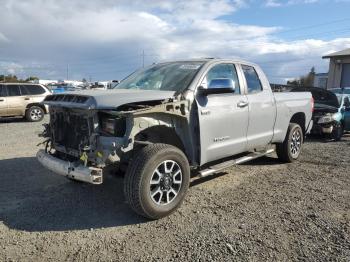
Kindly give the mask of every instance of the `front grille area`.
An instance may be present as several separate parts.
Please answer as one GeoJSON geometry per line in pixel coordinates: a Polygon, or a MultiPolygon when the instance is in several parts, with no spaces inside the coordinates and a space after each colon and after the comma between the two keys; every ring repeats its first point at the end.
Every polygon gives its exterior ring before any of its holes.
{"type": "Polygon", "coordinates": [[[46,97],[44,101],[59,101],[63,102],[80,103],[85,103],[89,98],[90,97],[80,95],[66,94],[57,94],[53,95],[50,95],[46,97]]]}
{"type": "Polygon", "coordinates": [[[90,117],[75,113],[67,111],[61,111],[59,112],[52,112],[50,115],[50,122],[52,139],[54,144],[65,148],[66,150],[71,149],[80,151],[90,146],[90,136],[92,132],[93,128],[93,121],[92,117],[90,117]]]}

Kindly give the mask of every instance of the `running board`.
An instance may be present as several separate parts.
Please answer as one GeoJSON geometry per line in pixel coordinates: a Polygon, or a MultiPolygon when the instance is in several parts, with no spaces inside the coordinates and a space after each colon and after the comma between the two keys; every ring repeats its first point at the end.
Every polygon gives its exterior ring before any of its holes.
{"type": "Polygon", "coordinates": [[[276,150],[272,149],[269,149],[263,152],[254,152],[242,157],[238,158],[239,159],[230,160],[212,166],[206,169],[199,171],[199,177],[205,177],[207,176],[218,172],[229,167],[247,162],[252,160],[266,155],[274,152],[276,150]]]}

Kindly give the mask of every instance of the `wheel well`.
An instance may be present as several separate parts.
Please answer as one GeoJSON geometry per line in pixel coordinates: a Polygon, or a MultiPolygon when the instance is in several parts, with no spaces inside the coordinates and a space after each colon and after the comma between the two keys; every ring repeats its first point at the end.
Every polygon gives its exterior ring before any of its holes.
{"type": "Polygon", "coordinates": [[[184,145],[182,141],[174,129],[166,126],[153,126],[142,131],[135,136],[135,141],[142,141],[154,143],[161,143],[173,145],[181,150],[186,154],[184,145]]]}
{"type": "Polygon", "coordinates": [[[295,114],[291,117],[290,123],[294,123],[299,124],[303,131],[304,136],[305,134],[306,128],[305,123],[306,125],[305,114],[300,112],[295,114]]]}
{"type": "Polygon", "coordinates": [[[26,111],[27,110],[31,107],[33,106],[37,106],[43,109],[46,115],[46,113],[48,113],[46,110],[45,106],[41,104],[37,103],[30,103],[32,104],[28,104],[26,107],[26,111]]]}

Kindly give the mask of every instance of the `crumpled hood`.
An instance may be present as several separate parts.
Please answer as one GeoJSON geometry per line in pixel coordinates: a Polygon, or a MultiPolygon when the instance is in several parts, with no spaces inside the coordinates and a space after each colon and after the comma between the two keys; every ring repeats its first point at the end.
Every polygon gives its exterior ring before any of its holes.
{"type": "Polygon", "coordinates": [[[156,101],[168,99],[174,97],[175,91],[142,90],[118,89],[114,89],[112,90],[86,90],[62,93],[48,96],[44,101],[44,104],[59,106],[76,108],[97,109],[114,109],[122,105],[132,103],[152,101],[156,101]]]}

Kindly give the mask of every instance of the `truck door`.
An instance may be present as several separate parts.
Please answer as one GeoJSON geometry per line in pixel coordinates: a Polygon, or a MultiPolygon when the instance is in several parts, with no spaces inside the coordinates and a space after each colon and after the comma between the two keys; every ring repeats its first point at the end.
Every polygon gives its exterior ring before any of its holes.
{"type": "Polygon", "coordinates": [[[6,91],[4,86],[2,85],[0,85],[0,116],[7,116],[7,106],[8,108],[7,102],[6,91]]]}
{"type": "Polygon", "coordinates": [[[273,134],[274,125],[276,114],[275,102],[274,101],[273,94],[268,84],[264,86],[257,73],[254,67],[246,65],[241,65],[243,73],[245,77],[246,81],[247,98],[249,103],[249,120],[247,136],[248,149],[250,150],[268,145],[271,141],[273,134]]]}
{"type": "Polygon", "coordinates": [[[246,96],[242,94],[240,82],[237,73],[235,64],[222,63],[215,65],[208,69],[201,82],[200,86],[197,90],[196,98],[198,109],[198,113],[200,128],[201,164],[205,163],[246,151],[247,143],[246,135],[248,124],[248,102],[246,96]],[[210,94],[202,94],[206,91],[210,92],[210,94]],[[203,92],[199,92],[202,88],[203,92]]]}

